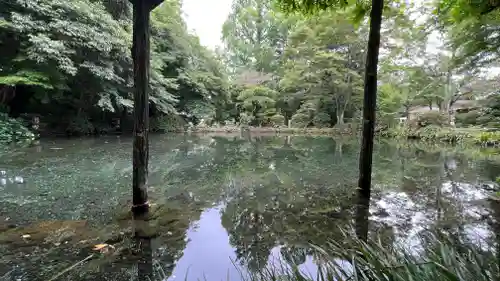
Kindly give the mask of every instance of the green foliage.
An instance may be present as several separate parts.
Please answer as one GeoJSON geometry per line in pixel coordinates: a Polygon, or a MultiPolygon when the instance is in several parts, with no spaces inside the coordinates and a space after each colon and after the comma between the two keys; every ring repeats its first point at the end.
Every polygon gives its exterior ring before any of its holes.
{"type": "Polygon", "coordinates": [[[311,122],[312,121],[310,115],[301,112],[297,112],[296,114],[292,116],[291,120],[291,124],[293,128],[294,127],[300,128],[309,126],[309,125],[311,122]]]}
{"type": "Polygon", "coordinates": [[[345,243],[331,241],[326,248],[318,249],[326,256],[325,260],[332,260],[327,273],[323,273],[323,276],[333,276],[319,280],[337,280],[346,276],[351,280],[393,280],[397,281],[416,280],[456,280],[469,279],[485,281],[499,273],[500,269],[493,255],[485,253],[476,246],[458,246],[452,238],[431,236],[420,238],[425,244],[426,250],[420,253],[416,253],[402,244],[394,247],[386,247],[382,240],[365,242],[354,238],[350,250],[345,251],[345,243]],[[354,268],[350,271],[335,264],[333,257],[339,255],[338,259],[350,261],[354,268]]]}
{"type": "Polygon", "coordinates": [[[442,113],[438,111],[430,111],[421,114],[417,116],[417,121],[419,128],[422,128],[430,126],[439,127],[443,127],[449,125],[449,120],[447,115],[442,113]]]}
{"type": "Polygon", "coordinates": [[[378,92],[377,113],[377,119],[379,124],[389,125],[390,126],[399,123],[398,116],[403,103],[403,97],[399,89],[395,85],[388,83],[383,83],[379,88],[378,92]]]}
{"type": "Polygon", "coordinates": [[[185,120],[184,121],[181,117],[174,115],[162,115],[164,116],[160,116],[152,118],[150,122],[151,122],[150,127],[153,132],[176,132],[183,131],[186,127],[187,124],[185,120]]]}
{"type": "MultiPolygon", "coordinates": [[[[461,127],[465,127],[479,125],[481,121],[486,121],[482,118],[483,114],[480,110],[472,110],[467,112],[461,113],[457,113],[455,116],[455,122],[457,126],[461,127]]],[[[485,122],[488,123],[490,122],[485,122]]]]}
{"type": "MultiPolygon", "coordinates": [[[[222,29],[223,48],[212,51],[201,45],[197,37],[189,33],[181,12],[181,1],[166,1],[151,13],[150,117],[160,120],[165,116],[179,116],[184,123],[211,125],[229,123],[256,126],[280,126],[283,118],[298,127],[332,127],[360,117],[368,30],[367,22],[361,20],[371,8],[370,1],[292,1],[235,0],[222,29]]],[[[121,120],[121,131],[131,131],[133,103],[131,44],[132,5],[126,1],[81,0],[73,1],[49,0],[9,0],[0,3],[0,104],[13,116],[25,113],[38,113],[49,130],[59,130],[74,134],[88,134],[109,130],[117,119],[121,120]]],[[[489,49],[482,43],[476,46],[478,52],[467,54],[465,45],[458,44],[461,30],[475,42],[479,40],[470,35],[476,31],[484,40],[491,41],[498,18],[496,9],[487,15],[477,15],[486,3],[472,4],[451,0],[440,2],[440,14],[432,16],[433,22],[418,23],[413,19],[415,7],[399,1],[386,1],[382,31],[384,38],[381,48],[377,110],[377,125],[381,128],[396,126],[399,118],[408,114],[414,106],[430,106],[446,113],[457,101],[490,94],[498,86],[487,82],[472,71],[464,72],[460,68],[475,57],[494,58],[498,48],[489,49]],[[443,50],[434,55],[426,51],[429,30],[437,30],[445,43],[443,50]],[[460,7],[465,9],[465,16],[458,13],[460,7]]],[[[457,125],[497,127],[499,116],[494,95],[481,108],[466,115],[457,115],[457,125]]],[[[499,42],[489,42],[490,47],[499,42]]]]}
{"type": "Polygon", "coordinates": [[[34,133],[29,130],[23,123],[22,121],[17,119],[11,118],[5,113],[0,113],[0,144],[5,144],[21,142],[28,142],[33,141],[36,137],[34,133]]]}
{"type": "Polygon", "coordinates": [[[254,70],[266,73],[270,73],[278,69],[282,61],[282,54],[290,30],[293,26],[297,18],[292,16],[287,17],[272,6],[269,1],[261,0],[241,1],[243,0],[233,0],[232,10],[225,22],[222,29],[222,37],[225,46],[226,56],[229,66],[233,72],[239,72],[249,70],[254,70]]]}
{"type": "Polygon", "coordinates": [[[269,118],[270,124],[274,125],[275,126],[284,126],[285,118],[283,115],[277,114],[270,117],[269,118]]]}
{"type": "MultiPolygon", "coordinates": [[[[305,106],[310,107],[316,107],[313,114],[321,114],[314,120],[319,126],[332,125],[331,116],[335,116],[338,123],[343,123],[345,114],[350,114],[359,107],[362,89],[362,69],[364,57],[363,47],[365,43],[361,33],[358,33],[343,13],[324,12],[319,14],[317,18],[301,21],[290,37],[290,42],[285,53],[286,58],[283,75],[279,86],[287,93],[296,93],[288,97],[288,104],[301,104],[301,108],[305,106]]],[[[309,112],[309,109],[302,109],[309,112]]]]}
{"type": "MultiPolygon", "coordinates": [[[[23,106],[15,105],[15,114],[26,113],[53,114],[68,116],[65,120],[54,120],[48,127],[61,128],[71,133],[97,132],[99,126],[110,127],[113,120],[119,118],[124,122],[130,122],[133,104],[132,97],[133,73],[131,53],[132,21],[131,4],[127,2],[80,0],[72,1],[48,0],[33,1],[11,0],[0,3],[0,43],[0,53],[0,91],[10,86],[16,90],[4,101],[8,107],[12,99],[19,95],[26,96],[23,106]],[[81,116],[85,116],[81,121],[74,121],[81,116]]],[[[212,108],[217,104],[224,104],[227,96],[227,79],[222,66],[214,53],[201,46],[197,37],[189,33],[181,14],[181,6],[178,0],[164,2],[152,12],[151,33],[150,107],[153,116],[169,115],[186,112],[199,118],[206,116],[208,110],[200,108],[212,108]],[[204,104],[192,107],[193,103],[204,104]]],[[[123,123],[123,128],[132,128],[123,123]]]]}
{"type": "Polygon", "coordinates": [[[331,117],[329,114],[322,112],[319,113],[314,115],[312,122],[313,122],[314,127],[320,128],[329,127],[331,127],[330,126],[332,122],[331,117]]]}
{"type": "Polygon", "coordinates": [[[270,123],[270,118],[276,114],[276,110],[275,106],[276,102],[277,92],[269,88],[262,86],[257,86],[253,87],[250,87],[242,91],[239,95],[237,99],[241,102],[241,106],[247,115],[251,117],[249,120],[247,117],[246,121],[249,122],[249,125],[265,125],[270,123]]]}
{"type": "Polygon", "coordinates": [[[451,0],[436,1],[436,8],[434,12],[442,27],[448,29],[451,38],[451,42],[455,48],[460,50],[456,58],[458,63],[463,64],[469,67],[483,66],[495,61],[499,58],[500,42],[496,36],[490,36],[499,32],[500,12],[500,7],[496,1],[481,0],[477,1],[451,0]]]}
{"type": "Polygon", "coordinates": [[[483,107],[481,116],[479,116],[477,120],[477,124],[490,128],[500,128],[499,124],[500,120],[500,95],[495,93],[487,98],[485,102],[483,107]]]}
{"type": "Polygon", "coordinates": [[[0,85],[5,85],[9,86],[22,85],[36,86],[48,89],[52,89],[53,87],[49,82],[49,78],[45,74],[40,72],[26,71],[20,71],[11,75],[0,77],[0,85]]]}
{"type": "Polygon", "coordinates": [[[430,143],[446,143],[457,144],[461,143],[470,144],[481,144],[476,131],[468,130],[461,130],[451,127],[444,127],[440,125],[429,124],[423,127],[412,126],[408,124],[401,125],[390,127],[380,132],[381,135],[386,137],[406,140],[407,139],[416,139],[430,143]]]}
{"type": "Polygon", "coordinates": [[[499,146],[500,144],[500,132],[496,131],[494,132],[481,132],[474,137],[475,142],[481,145],[486,146],[499,146]]]}
{"type": "Polygon", "coordinates": [[[95,128],[93,124],[92,124],[87,116],[74,116],[70,118],[68,126],[65,130],[70,134],[86,135],[90,135],[94,134],[95,130],[95,128]]]}

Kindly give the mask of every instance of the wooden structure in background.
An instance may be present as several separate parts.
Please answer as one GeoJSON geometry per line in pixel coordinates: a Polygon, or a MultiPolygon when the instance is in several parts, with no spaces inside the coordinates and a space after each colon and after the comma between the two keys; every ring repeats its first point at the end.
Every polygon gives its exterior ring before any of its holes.
{"type": "Polygon", "coordinates": [[[149,150],[148,136],[149,128],[149,82],[150,60],[150,14],[152,10],[163,2],[163,0],[131,0],[133,7],[133,39],[132,54],[134,71],[134,130],[133,153],[133,203],[132,210],[135,215],[140,215],[146,213],[149,208],[147,189],[149,150]]]}

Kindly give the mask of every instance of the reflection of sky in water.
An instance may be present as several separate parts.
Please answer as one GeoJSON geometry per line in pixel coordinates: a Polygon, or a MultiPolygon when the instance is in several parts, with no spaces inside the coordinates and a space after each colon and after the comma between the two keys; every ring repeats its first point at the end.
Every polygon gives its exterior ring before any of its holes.
{"type": "MultiPolygon", "coordinates": [[[[187,235],[188,243],[181,258],[177,263],[172,275],[167,281],[184,280],[195,280],[205,280],[224,281],[229,280],[233,281],[242,280],[241,275],[245,269],[238,269],[238,261],[236,261],[235,249],[229,243],[229,237],[227,232],[221,223],[221,207],[207,209],[202,213],[199,221],[188,230],[187,235]]],[[[315,279],[318,274],[318,267],[315,263],[312,256],[307,256],[306,261],[302,264],[298,266],[303,275],[315,279]]],[[[268,261],[268,268],[274,268],[283,269],[284,259],[280,252],[281,246],[276,246],[271,251],[268,261]]],[[[350,266],[348,262],[340,260],[336,263],[343,267],[345,272],[350,272],[350,266]]]]}
{"type": "MultiPolygon", "coordinates": [[[[405,192],[387,191],[382,193],[381,197],[378,201],[372,202],[370,206],[371,220],[381,222],[393,227],[396,234],[396,243],[403,245],[412,251],[419,252],[423,249],[419,235],[423,233],[436,219],[437,210],[418,210],[421,204],[414,202],[405,192]],[[377,216],[378,211],[384,209],[385,216],[377,216]],[[406,226],[410,229],[401,229],[401,226],[406,226]]],[[[457,204],[461,204],[461,210],[469,220],[462,222],[465,235],[468,240],[472,242],[485,247],[484,241],[490,239],[495,235],[492,229],[483,218],[485,215],[489,215],[490,211],[485,205],[488,195],[486,191],[478,188],[472,184],[453,182],[443,182],[441,189],[442,196],[450,197],[455,199],[457,204]]]]}
{"type": "Polygon", "coordinates": [[[187,234],[189,241],[185,249],[182,257],[177,263],[172,276],[167,280],[185,280],[187,272],[190,280],[207,280],[227,280],[228,274],[231,280],[239,280],[240,273],[233,265],[231,261],[237,259],[234,250],[229,243],[229,237],[226,230],[221,223],[220,212],[220,208],[212,208],[203,212],[199,221],[189,229],[187,234]]]}
{"type": "MultiPolygon", "coordinates": [[[[190,280],[228,280],[238,281],[240,273],[233,263],[236,258],[235,248],[231,245],[227,231],[221,224],[220,201],[235,202],[242,208],[262,208],[261,204],[281,190],[287,190],[280,199],[287,203],[282,216],[292,215],[290,205],[296,203],[302,207],[292,210],[304,216],[303,209],[312,208],[322,192],[339,187],[356,185],[359,144],[344,145],[342,152],[337,151],[338,146],[332,138],[291,138],[286,146],[282,137],[269,142],[264,138],[258,145],[240,140],[205,138],[164,137],[152,136],[149,183],[153,188],[151,198],[186,194],[205,204],[200,220],[193,223],[187,232],[188,241],[182,256],[176,263],[174,271],[168,281],[185,280],[187,271],[190,280]],[[315,191],[314,195],[307,193],[308,201],[300,199],[304,190],[315,191]]],[[[56,144],[46,144],[42,150],[36,152],[29,148],[0,161],[0,170],[6,170],[0,181],[0,214],[25,224],[49,219],[86,220],[97,222],[111,217],[110,211],[121,199],[130,197],[132,165],[130,160],[131,140],[121,141],[104,142],[92,140],[57,142],[62,149],[50,149],[56,144]],[[22,185],[7,180],[21,175],[26,180],[22,185]]],[[[374,189],[371,209],[372,230],[381,224],[393,227],[396,241],[417,250],[422,247],[417,235],[428,229],[443,227],[441,220],[453,228],[461,226],[460,233],[473,243],[492,239],[491,227],[484,221],[484,217],[492,217],[489,204],[486,200],[489,191],[485,191],[479,179],[492,180],[498,167],[457,155],[458,160],[441,157],[437,164],[433,153],[418,156],[414,153],[404,156],[397,154],[398,148],[390,146],[387,151],[375,150],[374,189]],[[439,217],[436,202],[438,195],[436,187],[440,187],[440,196],[446,199],[443,214],[439,217]],[[436,164],[430,168],[419,162],[436,164]],[[380,161],[380,156],[391,161],[380,161]],[[404,184],[402,178],[409,183],[404,184]]],[[[315,276],[318,269],[312,256],[308,256],[299,269],[306,275],[315,276]]],[[[273,247],[268,262],[269,267],[275,266],[282,260],[280,247],[273,247]]],[[[302,244],[315,234],[316,230],[299,232],[303,237],[288,240],[302,244]]],[[[280,236],[270,247],[288,239],[287,235],[273,229],[280,236]]],[[[301,228],[300,221],[293,221],[286,227],[296,230],[301,228]]],[[[317,229],[334,238],[330,227],[317,229]]],[[[338,211],[338,206],[328,206],[323,209],[338,211]]],[[[352,205],[345,215],[351,216],[355,209],[352,205]]],[[[240,209],[228,216],[240,215],[240,209]]],[[[282,217],[276,216],[272,221],[277,222],[282,217]]],[[[318,207],[316,211],[325,211],[318,207]]]]}

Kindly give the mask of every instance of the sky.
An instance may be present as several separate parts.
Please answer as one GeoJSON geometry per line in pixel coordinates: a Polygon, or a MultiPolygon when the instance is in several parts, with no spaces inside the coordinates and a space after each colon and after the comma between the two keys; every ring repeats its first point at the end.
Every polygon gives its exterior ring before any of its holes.
{"type": "MultiPolygon", "coordinates": [[[[200,39],[201,44],[213,49],[218,45],[222,45],[221,40],[221,32],[222,26],[231,9],[232,0],[183,0],[183,15],[190,31],[194,32],[200,39]]],[[[435,52],[440,44],[441,43],[436,34],[429,39],[431,39],[427,48],[429,52],[435,52]]],[[[500,75],[500,68],[488,69],[495,75],[500,75]]],[[[424,4],[427,0],[412,0],[424,4]]]]}
{"type": "Polygon", "coordinates": [[[185,19],[189,29],[195,32],[200,37],[201,44],[213,49],[218,45],[221,45],[221,32],[222,26],[231,9],[232,0],[183,0],[183,10],[185,19]]]}

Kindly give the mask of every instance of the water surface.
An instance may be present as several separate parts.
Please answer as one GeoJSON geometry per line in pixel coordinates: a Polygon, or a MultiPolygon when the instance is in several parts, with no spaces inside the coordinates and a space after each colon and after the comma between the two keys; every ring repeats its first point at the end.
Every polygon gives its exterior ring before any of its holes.
{"type": "MultiPolygon", "coordinates": [[[[151,137],[150,156],[150,195],[153,203],[168,206],[163,235],[150,240],[153,266],[170,280],[192,280],[240,280],[240,275],[257,273],[273,265],[298,265],[302,271],[314,275],[321,260],[313,254],[310,244],[321,245],[330,239],[342,239],[342,229],[354,232],[355,227],[368,230],[369,236],[381,235],[388,244],[403,243],[418,251],[426,247],[419,238],[423,233],[439,231],[455,237],[458,242],[477,245],[488,250],[498,244],[495,236],[496,222],[500,215],[495,205],[488,200],[500,171],[498,162],[481,156],[481,151],[386,142],[377,143],[374,156],[373,192],[370,201],[369,220],[356,220],[355,189],[357,184],[359,143],[356,139],[337,139],[326,137],[220,137],[175,135],[151,137]]],[[[115,256],[108,253],[65,274],[60,280],[131,280],[142,269],[125,257],[133,256],[122,238],[130,228],[114,226],[131,195],[131,138],[111,138],[46,141],[37,146],[4,153],[0,159],[0,170],[6,171],[0,182],[0,238],[19,226],[33,237],[0,239],[0,276],[5,275],[6,280],[44,280],[93,253],[87,244],[102,242],[114,245],[115,256]]]]}

